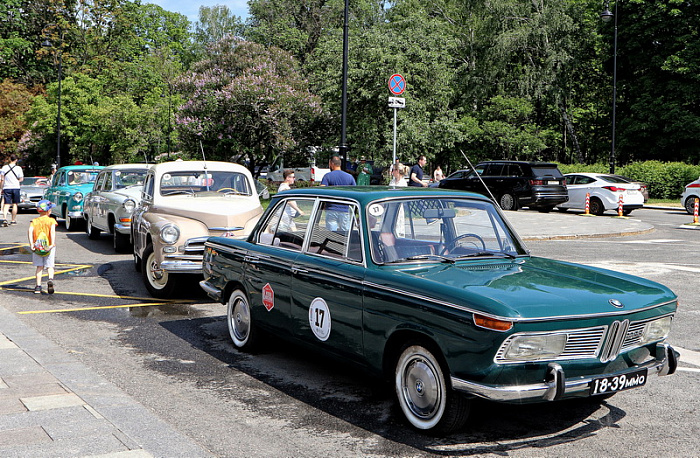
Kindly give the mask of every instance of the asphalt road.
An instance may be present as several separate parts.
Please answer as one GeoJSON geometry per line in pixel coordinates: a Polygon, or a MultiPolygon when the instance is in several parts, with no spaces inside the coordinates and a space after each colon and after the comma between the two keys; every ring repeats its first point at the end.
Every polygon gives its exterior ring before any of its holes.
{"type": "MultiPolygon", "coordinates": [[[[135,399],[168,424],[216,456],[494,456],[697,456],[700,445],[697,391],[700,380],[700,342],[693,331],[700,328],[700,297],[697,293],[700,268],[700,231],[679,228],[690,219],[683,211],[641,210],[634,212],[631,219],[654,227],[630,236],[534,240],[527,241],[532,254],[622,270],[666,284],[680,296],[680,307],[669,342],[682,350],[681,370],[669,378],[652,377],[644,388],[622,392],[602,404],[582,401],[519,406],[477,402],[465,430],[443,439],[417,433],[404,423],[389,388],[357,371],[272,339],[255,355],[236,352],[230,343],[221,305],[209,302],[193,282],[185,286],[189,297],[179,303],[165,304],[150,299],[128,256],[113,253],[109,237],[94,242],[82,233],[69,233],[59,228],[58,261],[62,264],[55,296],[31,294],[33,268],[16,263],[30,258],[24,249],[26,225],[34,215],[21,214],[18,227],[0,229],[0,269],[4,282],[0,305],[135,399]]],[[[532,224],[533,217],[546,228],[548,215],[530,212],[508,218],[516,224],[532,224]]],[[[582,218],[573,213],[553,214],[575,227],[582,218]]]]}

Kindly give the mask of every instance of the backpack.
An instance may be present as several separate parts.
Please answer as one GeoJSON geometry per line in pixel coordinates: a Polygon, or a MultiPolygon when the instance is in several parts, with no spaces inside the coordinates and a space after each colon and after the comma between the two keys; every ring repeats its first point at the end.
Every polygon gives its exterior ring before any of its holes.
{"type": "Polygon", "coordinates": [[[34,252],[41,256],[46,256],[50,253],[49,244],[49,239],[46,233],[42,230],[36,238],[34,244],[34,252]]]}

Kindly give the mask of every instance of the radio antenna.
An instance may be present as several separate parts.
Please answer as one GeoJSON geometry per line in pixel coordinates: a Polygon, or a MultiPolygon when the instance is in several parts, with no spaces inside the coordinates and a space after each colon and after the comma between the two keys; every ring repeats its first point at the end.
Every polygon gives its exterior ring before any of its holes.
{"type": "Polygon", "coordinates": [[[502,210],[501,206],[485,183],[479,173],[477,173],[474,167],[469,159],[464,152],[460,149],[460,152],[466,160],[472,170],[476,175],[488,193],[489,195],[496,204],[502,210]]]}

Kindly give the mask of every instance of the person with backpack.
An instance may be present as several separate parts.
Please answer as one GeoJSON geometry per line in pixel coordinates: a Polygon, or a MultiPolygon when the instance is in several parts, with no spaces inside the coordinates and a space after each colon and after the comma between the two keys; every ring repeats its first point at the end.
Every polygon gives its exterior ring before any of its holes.
{"type": "Polygon", "coordinates": [[[32,252],[32,262],[36,269],[36,285],[34,291],[35,294],[42,294],[41,280],[43,275],[43,270],[47,269],[48,279],[47,288],[48,294],[54,294],[54,279],[55,253],[56,249],[55,242],[55,228],[58,223],[55,219],[50,217],[51,210],[56,205],[45,199],[37,202],[37,210],[40,216],[31,221],[28,231],[29,246],[32,252]]]}
{"type": "Polygon", "coordinates": [[[1,169],[4,176],[3,195],[4,200],[3,211],[4,225],[8,225],[7,220],[7,214],[11,205],[12,207],[11,215],[12,219],[9,224],[16,224],[16,218],[20,201],[20,187],[21,183],[24,178],[23,171],[21,167],[17,165],[17,156],[14,154],[10,154],[10,162],[1,169]]]}

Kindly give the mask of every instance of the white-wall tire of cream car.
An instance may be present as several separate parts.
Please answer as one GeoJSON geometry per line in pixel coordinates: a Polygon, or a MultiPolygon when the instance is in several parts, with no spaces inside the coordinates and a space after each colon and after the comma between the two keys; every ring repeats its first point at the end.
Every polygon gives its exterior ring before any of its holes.
{"type": "Polygon", "coordinates": [[[141,260],[141,274],[145,285],[150,294],[154,297],[164,299],[172,297],[176,287],[177,275],[170,274],[159,268],[156,258],[153,245],[149,243],[144,250],[141,260]]]}

